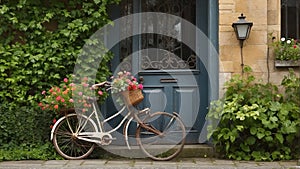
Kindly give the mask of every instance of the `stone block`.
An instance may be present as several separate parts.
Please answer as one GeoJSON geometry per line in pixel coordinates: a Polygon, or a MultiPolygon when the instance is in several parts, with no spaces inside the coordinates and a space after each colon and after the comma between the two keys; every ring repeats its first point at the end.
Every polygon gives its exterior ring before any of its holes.
{"type": "Polygon", "coordinates": [[[219,0],[219,4],[234,4],[234,0],[219,0]]]}
{"type": "Polygon", "coordinates": [[[249,12],[248,8],[249,4],[250,3],[248,2],[252,0],[238,0],[234,1],[237,2],[234,4],[236,4],[235,8],[235,12],[240,13],[248,14],[249,12]]]}
{"type": "Polygon", "coordinates": [[[249,63],[249,64],[247,63],[246,65],[250,66],[252,68],[253,72],[258,73],[263,73],[267,72],[267,61],[263,59],[264,60],[257,60],[249,63]]]}
{"type": "Polygon", "coordinates": [[[219,25],[228,25],[226,26],[230,25],[231,26],[234,21],[235,23],[238,19],[238,16],[240,16],[235,14],[237,13],[221,13],[219,16],[219,25]]]}
{"type": "Polygon", "coordinates": [[[268,25],[268,36],[270,33],[272,37],[273,36],[276,38],[280,37],[280,25],[268,25]]]}
{"type": "Polygon", "coordinates": [[[225,46],[220,46],[219,53],[221,62],[222,61],[230,61],[235,60],[240,57],[240,48],[237,44],[236,46],[230,45],[223,45],[225,46]]]}
{"type": "Polygon", "coordinates": [[[267,0],[268,11],[269,10],[276,10],[280,9],[280,0],[267,0]]]}
{"type": "Polygon", "coordinates": [[[248,45],[244,47],[243,50],[244,61],[249,62],[249,63],[254,62],[258,60],[266,59],[267,53],[267,45],[248,45]]]}
{"type": "Polygon", "coordinates": [[[253,9],[252,10],[251,15],[250,15],[245,19],[248,21],[253,22],[254,25],[267,25],[267,18],[268,20],[267,10],[253,9]]]}
{"type": "Polygon", "coordinates": [[[232,77],[232,73],[221,72],[220,74],[219,72],[219,97],[221,98],[224,94],[225,91],[224,86],[225,82],[227,82],[232,77]]]}
{"type": "Polygon", "coordinates": [[[221,34],[223,32],[233,32],[234,30],[232,26],[233,25],[228,25],[230,24],[226,25],[220,25],[219,28],[219,34],[221,34]]]}
{"type": "Polygon", "coordinates": [[[221,72],[223,73],[224,72],[233,72],[234,71],[233,66],[233,62],[231,61],[220,61],[220,67],[219,65],[220,71],[221,72]]]}
{"type": "Polygon", "coordinates": [[[284,70],[279,70],[275,72],[271,72],[270,75],[270,82],[277,85],[280,85],[282,80],[285,75],[288,75],[288,71],[284,70]]]}
{"type": "Polygon", "coordinates": [[[233,73],[235,73],[240,74],[242,71],[241,60],[240,59],[238,60],[234,60],[233,63],[233,69],[234,69],[233,73]]]}
{"type": "Polygon", "coordinates": [[[234,10],[234,4],[220,4],[219,7],[219,12],[222,13],[232,13],[234,10]]]}
{"type": "Polygon", "coordinates": [[[255,10],[266,11],[268,8],[268,2],[265,0],[261,1],[263,0],[247,0],[249,6],[247,7],[251,10],[249,11],[255,10]]]}
{"type": "Polygon", "coordinates": [[[267,27],[264,27],[267,29],[263,30],[252,30],[250,33],[249,38],[243,43],[247,43],[247,45],[262,45],[267,44],[267,39],[268,41],[267,37],[268,37],[267,27]]]}
{"type": "Polygon", "coordinates": [[[268,10],[268,14],[267,12],[268,15],[267,22],[268,20],[267,24],[270,25],[276,25],[280,24],[280,18],[279,20],[280,16],[280,12],[279,14],[278,10],[268,10]]]}
{"type": "Polygon", "coordinates": [[[251,33],[253,31],[267,31],[268,29],[268,25],[266,24],[261,24],[259,25],[254,23],[252,29],[251,33]]]}
{"type": "Polygon", "coordinates": [[[237,39],[236,41],[236,36],[233,30],[230,32],[220,32],[219,37],[219,44],[220,46],[232,44],[230,45],[237,45],[239,43],[237,39]]]}

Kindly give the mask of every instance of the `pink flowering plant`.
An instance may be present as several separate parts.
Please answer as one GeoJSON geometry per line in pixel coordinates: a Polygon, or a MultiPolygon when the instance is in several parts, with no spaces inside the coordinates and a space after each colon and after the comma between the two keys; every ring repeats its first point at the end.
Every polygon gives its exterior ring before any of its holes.
{"type": "Polygon", "coordinates": [[[140,89],[142,90],[143,89],[143,85],[138,83],[135,77],[130,74],[132,73],[125,71],[119,71],[116,77],[114,76],[110,79],[112,79],[112,93],[119,93],[125,91],[135,90],[140,89]]]}
{"type": "MultiPolygon", "coordinates": [[[[111,93],[114,94],[120,94],[121,92],[135,90],[141,90],[143,89],[143,85],[137,82],[137,79],[133,76],[132,76],[130,72],[125,71],[121,71],[117,73],[117,76],[113,76],[111,77],[112,81],[111,86],[112,84],[111,93]]],[[[118,103],[123,104],[121,98],[119,97],[118,96],[117,101],[118,103]]]]}
{"type": "Polygon", "coordinates": [[[91,103],[87,101],[86,97],[83,96],[92,96],[92,94],[99,96],[100,100],[106,96],[107,94],[100,89],[95,90],[91,88],[91,86],[88,82],[88,78],[84,78],[82,79],[80,84],[76,84],[72,82],[72,75],[71,78],[64,78],[62,83],[58,86],[54,86],[47,90],[42,91],[41,94],[45,97],[40,101],[39,106],[40,106],[42,110],[49,110],[57,112],[61,112],[62,110],[66,110],[72,108],[74,108],[75,103],[76,104],[76,108],[79,107],[80,111],[84,112],[88,111],[89,108],[91,108],[91,103]]]}
{"type": "Polygon", "coordinates": [[[274,49],[275,59],[278,60],[299,60],[300,58],[300,44],[297,40],[293,39],[287,39],[283,37],[283,38],[280,39],[280,41],[277,41],[273,43],[274,49]]]}

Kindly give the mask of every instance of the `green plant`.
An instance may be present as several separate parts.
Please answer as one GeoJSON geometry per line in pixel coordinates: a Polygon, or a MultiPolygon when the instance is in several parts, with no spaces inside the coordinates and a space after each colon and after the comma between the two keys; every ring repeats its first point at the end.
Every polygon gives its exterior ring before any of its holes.
{"type": "Polygon", "coordinates": [[[273,43],[275,56],[276,60],[296,60],[300,59],[300,46],[298,41],[297,40],[291,39],[281,38],[280,41],[277,41],[273,43]]]}
{"type": "Polygon", "coordinates": [[[53,119],[54,115],[44,111],[42,111],[38,108],[26,107],[22,106],[22,107],[8,109],[9,105],[0,104],[0,119],[1,117],[0,126],[0,160],[10,160],[33,159],[54,159],[59,157],[54,150],[49,140],[49,138],[51,119],[53,119]]]}
{"type": "Polygon", "coordinates": [[[293,69],[289,69],[289,74],[284,76],[283,81],[282,79],[281,86],[282,84],[285,90],[285,97],[286,101],[290,101],[296,103],[300,108],[300,78],[299,76],[298,78],[293,69]]]}
{"type": "Polygon", "coordinates": [[[285,160],[295,158],[300,148],[299,144],[300,120],[300,111],[299,106],[294,102],[285,100],[285,97],[279,92],[278,87],[272,84],[266,84],[255,82],[255,77],[250,74],[248,66],[248,70],[246,76],[242,76],[237,75],[233,77],[225,84],[226,90],[224,97],[221,99],[211,103],[211,108],[208,114],[208,118],[214,122],[219,121],[219,124],[216,128],[210,127],[210,135],[212,138],[218,152],[226,158],[240,160],[255,160],[260,161],[285,160]]]}
{"type": "Polygon", "coordinates": [[[49,160],[53,159],[62,160],[63,158],[56,153],[54,148],[52,144],[49,142],[47,142],[47,143],[39,145],[33,145],[21,144],[17,146],[15,145],[10,145],[10,147],[8,148],[4,148],[0,149],[0,161],[19,160],[49,160]]]}

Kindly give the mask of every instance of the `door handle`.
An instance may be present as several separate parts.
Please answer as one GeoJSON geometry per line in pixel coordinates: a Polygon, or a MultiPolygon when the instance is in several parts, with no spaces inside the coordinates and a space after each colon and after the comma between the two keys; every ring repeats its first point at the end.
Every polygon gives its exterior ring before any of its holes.
{"type": "Polygon", "coordinates": [[[144,82],[144,77],[142,76],[139,77],[139,81],[142,85],[144,82]]]}

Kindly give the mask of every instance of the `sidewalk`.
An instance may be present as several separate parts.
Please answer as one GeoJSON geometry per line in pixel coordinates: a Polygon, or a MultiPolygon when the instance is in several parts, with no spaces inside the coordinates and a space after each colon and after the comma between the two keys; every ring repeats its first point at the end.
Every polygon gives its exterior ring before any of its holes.
{"type": "Polygon", "coordinates": [[[267,162],[242,161],[224,160],[217,159],[211,158],[180,158],[180,159],[169,161],[153,161],[149,159],[128,159],[130,160],[122,159],[115,160],[99,159],[73,160],[56,160],[42,161],[38,160],[12,161],[8,161],[0,162],[0,169],[51,169],[55,168],[60,169],[100,169],[104,168],[117,169],[124,169],[122,168],[131,169],[153,169],[151,168],[160,169],[300,169],[300,166],[297,166],[297,161],[289,161],[267,162]]]}

